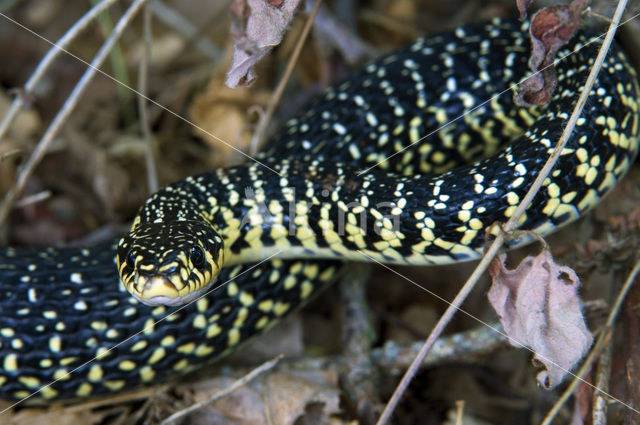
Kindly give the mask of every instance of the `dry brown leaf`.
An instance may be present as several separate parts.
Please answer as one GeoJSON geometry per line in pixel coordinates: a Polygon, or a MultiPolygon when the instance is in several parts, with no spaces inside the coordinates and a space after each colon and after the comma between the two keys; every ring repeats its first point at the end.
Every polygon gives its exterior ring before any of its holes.
{"type": "MultiPolygon", "coordinates": [[[[150,69],[162,69],[175,63],[179,60],[180,56],[184,54],[188,40],[174,33],[155,35],[151,48],[148,61],[150,69]]],[[[144,39],[140,39],[133,47],[131,51],[128,55],[128,61],[132,63],[139,63],[146,55],[147,43],[144,39]]]]}
{"type": "Polygon", "coordinates": [[[548,389],[560,384],[566,375],[585,355],[592,342],[592,336],[586,326],[581,310],[581,302],[578,295],[579,279],[570,267],[556,265],[549,251],[545,250],[535,257],[527,257],[513,270],[508,270],[504,264],[506,254],[494,259],[489,270],[493,280],[492,286],[488,294],[489,301],[496,311],[512,345],[529,347],[535,353],[534,362],[546,368],[538,374],[537,378],[540,385],[548,389]]]}
{"type": "Polygon", "coordinates": [[[226,84],[230,87],[249,86],[255,78],[252,67],[274,47],[279,44],[292,19],[299,4],[299,0],[291,0],[279,1],[277,7],[264,0],[234,0],[231,6],[232,25],[231,30],[234,40],[234,50],[232,64],[227,74],[226,84]]]}
{"type": "MultiPolygon", "coordinates": [[[[17,141],[22,143],[26,140],[32,139],[40,129],[42,123],[39,113],[33,108],[21,108],[8,130],[8,135],[17,141]]],[[[0,93],[0,117],[4,117],[9,109],[13,99],[3,93],[0,93]]],[[[28,146],[22,146],[26,148],[28,146]]]]}
{"type": "Polygon", "coordinates": [[[189,107],[189,116],[191,121],[196,124],[194,133],[205,141],[214,152],[210,166],[214,167],[227,165],[234,160],[233,156],[237,154],[234,148],[244,151],[249,147],[251,137],[250,118],[249,110],[251,106],[267,104],[270,94],[266,91],[254,88],[240,89],[233,89],[222,86],[222,76],[216,76],[209,81],[206,89],[197,95],[189,107]]]}
{"type": "Polygon", "coordinates": [[[332,373],[323,374],[323,373],[310,372],[306,374],[270,374],[266,380],[267,399],[269,404],[269,409],[273,423],[293,425],[299,420],[311,420],[314,418],[314,423],[320,420],[318,409],[322,407],[321,414],[328,422],[328,417],[339,412],[340,397],[338,389],[329,383],[337,384],[337,377],[332,373]],[[303,419],[307,416],[310,418],[303,419]]]}
{"type": "Polygon", "coordinates": [[[17,175],[19,165],[23,155],[24,155],[24,151],[21,145],[13,140],[5,137],[0,145],[0,196],[2,196],[13,184],[17,175]]]}
{"type": "Polygon", "coordinates": [[[548,102],[557,84],[557,75],[553,64],[557,51],[570,39],[581,24],[581,14],[587,4],[587,0],[573,0],[570,4],[544,8],[538,11],[532,18],[530,28],[530,34],[532,45],[532,49],[529,66],[534,73],[521,84],[515,97],[516,103],[526,106],[537,105],[542,105],[548,102]]]}
{"type": "Polygon", "coordinates": [[[68,425],[87,424],[87,425],[103,423],[105,419],[111,412],[95,412],[89,409],[78,411],[71,409],[53,407],[48,409],[44,409],[34,408],[21,410],[14,415],[7,413],[9,415],[3,423],[7,425],[32,425],[45,424],[68,425]]]}
{"type": "MultiPolygon", "coordinates": [[[[331,415],[339,413],[339,392],[336,372],[327,372],[271,373],[233,392],[212,404],[215,411],[205,411],[203,415],[209,418],[207,422],[222,425],[242,423],[252,425],[282,424],[289,425],[300,423],[306,419],[308,423],[328,423],[331,415]],[[309,419],[315,420],[320,417],[322,422],[308,422],[309,419]]],[[[206,399],[212,394],[229,386],[234,381],[229,378],[214,378],[189,385],[195,392],[195,399],[199,401],[206,399]]]]}

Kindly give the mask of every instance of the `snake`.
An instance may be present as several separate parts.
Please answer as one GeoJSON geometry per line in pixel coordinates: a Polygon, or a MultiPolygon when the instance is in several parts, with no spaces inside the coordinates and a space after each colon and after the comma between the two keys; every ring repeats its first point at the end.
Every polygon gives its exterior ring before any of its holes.
{"type": "MultiPolygon", "coordinates": [[[[530,45],[524,23],[497,19],[426,37],[369,64],[326,91],[301,114],[287,121],[254,161],[186,178],[165,187],[148,198],[134,219],[130,232],[119,240],[90,247],[69,247],[42,249],[7,247],[0,249],[0,398],[41,402],[82,399],[152,385],[192,371],[237,349],[245,340],[269,328],[339,278],[349,261],[436,265],[479,259],[488,229],[510,217],[551,153],[597,54],[599,38],[581,33],[559,51],[558,85],[548,105],[533,107],[516,106],[512,95],[519,80],[526,76],[530,45]]],[[[632,164],[637,152],[639,87],[636,74],[621,48],[613,43],[583,113],[558,162],[519,223],[521,228],[545,235],[582,216],[614,188],[632,164]]],[[[532,238],[526,233],[510,242],[510,248],[526,244],[532,238]]]]}

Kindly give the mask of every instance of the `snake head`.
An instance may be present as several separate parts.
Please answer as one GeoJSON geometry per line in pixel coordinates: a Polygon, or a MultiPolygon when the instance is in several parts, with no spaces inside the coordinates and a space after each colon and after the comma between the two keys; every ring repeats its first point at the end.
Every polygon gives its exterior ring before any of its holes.
{"type": "Polygon", "coordinates": [[[144,223],[136,225],[130,232],[119,241],[116,254],[116,261],[121,280],[125,288],[142,303],[149,305],[181,305],[195,299],[209,289],[215,282],[222,265],[224,257],[223,239],[209,226],[196,220],[172,221],[168,224],[162,223],[144,223]]]}

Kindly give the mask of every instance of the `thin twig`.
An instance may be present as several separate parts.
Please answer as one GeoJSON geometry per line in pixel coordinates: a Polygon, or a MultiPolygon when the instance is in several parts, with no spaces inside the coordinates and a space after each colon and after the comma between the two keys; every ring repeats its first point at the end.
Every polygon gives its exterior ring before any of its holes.
{"type": "Polygon", "coordinates": [[[264,114],[261,115],[259,121],[253,134],[250,146],[250,155],[254,155],[262,144],[264,140],[267,127],[272,117],[284,91],[284,89],[297,62],[298,58],[307,38],[313,23],[316,14],[323,0],[316,0],[314,7],[309,16],[306,22],[299,39],[291,56],[288,62],[284,73],[278,84],[276,89],[270,99],[264,114]]]}
{"type": "MultiPolygon", "coordinates": [[[[120,45],[116,43],[109,54],[110,64],[115,78],[124,84],[116,84],[116,88],[120,103],[121,112],[125,125],[129,125],[135,123],[135,112],[133,108],[133,93],[126,89],[126,85],[130,85],[130,79],[125,58],[120,45]]],[[[105,39],[113,31],[113,22],[109,13],[105,11],[96,18],[105,39]]],[[[100,0],[90,0],[92,5],[98,4],[100,0]]]]}
{"type": "Polygon", "coordinates": [[[92,398],[86,401],[64,407],[62,413],[85,412],[98,408],[106,406],[113,406],[140,400],[147,400],[155,394],[161,393],[167,390],[168,385],[166,384],[156,386],[136,389],[135,391],[128,391],[121,394],[120,393],[116,393],[97,399],[92,398]]]}
{"type": "Polygon", "coordinates": [[[637,276],[640,272],[640,260],[638,260],[634,266],[618,295],[615,302],[612,307],[605,326],[612,327],[619,313],[621,306],[637,276]]]}
{"type": "MultiPolygon", "coordinates": [[[[514,213],[507,222],[504,227],[508,232],[516,229],[520,218],[528,207],[559,158],[573,130],[599,73],[628,0],[620,0],[609,28],[574,109],[553,152],[550,156],[514,213]]],[[[437,323],[425,342],[424,346],[401,380],[390,399],[378,421],[378,425],[386,424],[409,384],[417,372],[424,359],[455,313],[475,286],[506,239],[505,233],[501,232],[487,250],[481,261],[437,323]]]]}
{"type": "Polygon", "coordinates": [[[45,190],[23,198],[15,203],[16,208],[23,208],[32,204],[37,203],[50,198],[53,193],[49,190],[45,190]]]}
{"type": "Polygon", "coordinates": [[[609,383],[611,375],[611,365],[613,349],[613,342],[611,337],[608,344],[604,347],[599,359],[597,367],[595,386],[596,388],[593,395],[592,420],[592,425],[607,425],[607,420],[606,414],[609,399],[606,395],[609,391],[609,383]]]}
{"type": "Polygon", "coordinates": [[[463,424],[464,412],[465,404],[464,400],[457,400],[455,404],[456,404],[456,412],[455,425],[461,425],[463,424]]]}
{"type": "MultiPolygon", "coordinates": [[[[445,336],[439,339],[433,349],[425,359],[422,366],[429,366],[443,362],[468,361],[511,347],[507,337],[502,333],[495,332],[495,329],[502,330],[500,322],[492,322],[488,326],[482,325],[470,330],[445,336]]],[[[372,350],[370,355],[376,367],[388,370],[400,369],[408,367],[416,356],[424,342],[400,343],[388,340],[383,347],[372,350]]]]}
{"type": "Polygon", "coordinates": [[[1,154],[0,155],[0,163],[14,156],[17,156],[22,155],[23,151],[22,149],[13,149],[1,154]]]}
{"type": "Polygon", "coordinates": [[[168,425],[184,417],[189,414],[194,412],[226,396],[250,382],[260,375],[275,367],[279,361],[284,357],[280,355],[269,361],[264,363],[233,383],[231,385],[215,394],[206,400],[195,404],[187,408],[175,413],[161,422],[161,425],[168,425]]]}
{"type": "MultiPolygon", "coordinates": [[[[625,300],[624,304],[622,324],[624,333],[623,337],[626,344],[623,351],[622,356],[619,360],[620,364],[624,364],[623,376],[624,385],[623,390],[627,396],[627,404],[640,409],[640,380],[638,380],[640,360],[640,309],[637,308],[640,304],[640,285],[636,284],[629,293],[625,300]]],[[[636,411],[629,409],[619,417],[626,424],[630,424],[637,423],[638,417],[636,411]]]]}
{"type": "Polygon", "coordinates": [[[148,73],[148,66],[151,54],[152,43],[153,41],[151,27],[151,13],[150,4],[146,4],[143,10],[143,38],[144,46],[140,60],[138,71],[138,92],[142,94],[138,99],[138,109],[141,128],[145,144],[145,160],[147,175],[148,188],[150,193],[155,193],[159,188],[154,152],[154,141],[150,126],[147,101],[148,73]]]}
{"type": "MultiPolygon", "coordinates": [[[[29,98],[33,91],[52,63],[77,36],[83,30],[100,14],[118,0],[104,0],[93,7],[70,27],[68,31],[56,42],[41,61],[24,86],[22,90],[18,90],[16,96],[7,112],[0,123],[0,139],[1,141],[9,127],[23,106],[27,103],[25,99],[29,98]]],[[[10,20],[6,15],[0,13],[0,15],[10,20]]]]}
{"type": "MultiPolygon", "coordinates": [[[[22,190],[28,178],[42,158],[48,147],[79,101],[80,97],[103,63],[112,48],[122,33],[127,27],[140,8],[148,0],[135,0],[124,13],[116,25],[113,32],[105,41],[95,56],[89,67],[74,88],[71,93],[54,118],[25,164],[12,188],[8,190],[0,207],[0,224],[4,222],[17,196],[22,190]]],[[[19,25],[17,21],[11,21],[19,25]]],[[[60,49],[60,45],[55,47],[60,49]]]]}
{"type": "MultiPolygon", "coordinates": [[[[607,409],[609,400],[608,395],[610,386],[612,354],[613,354],[613,344],[615,328],[613,326],[606,328],[611,330],[611,337],[608,344],[604,347],[596,365],[595,388],[592,399],[592,421],[593,425],[607,425],[607,409]]],[[[614,273],[610,287],[610,301],[615,298],[619,301],[621,292],[620,283],[622,275],[620,271],[614,273]]],[[[610,311],[616,311],[618,307],[614,306],[610,311]]]]}
{"type": "Polygon", "coordinates": [[[597,340],[580,369],[575,375],[576,377],[571,383],[546,416],[541,425],[550,425],[552,420],[557,414],[562,406],[573,393],[578,384],[591,369],[591,366],[594,360],[601,351],[605,343],[610,339],[614,323],[618,315],[620,308],[630,289],[640,272],[640,260],[638,260],[629,275],[618,295],[611,309],[604,327],[601,332],[597,340]]]}
{"type": "MultiPolygon", "coordinates": [[[[339,21],[325,4],[319,9],[314,22],[314,33],[319,35],[321,39],[327,40],[332,45],[336,47],[340,53],[349,64],[354,65],[359,63],[364,59],[380,56],[380,52],[371,44],[365,42],[358,37],[355,32],[356,25],[349,25],[350,19],[344,19],[339,10],[336,10],[336,15],[341,16],[339,21]]],[[[344,14],[351,16],[351,11],[353,4],[349,2],[338,2],[334,7],[345,9],[344,14]]],[[[311,4],[308,0],[305,4],[310,11],[311,4]]]]}
{"type": "Polygon", "coordinates": [[[370,275],[371,264],[367,263],[351,263],[340,283],[341,297],[341,307],[343,312],[342,335],[343,354],[344,360],[341,364],[340,371],[341,381],[349,401],[355,406],[356,414],[362,424],[373,424],[383,407],[378,394],[378,377],[372,361],[371,350],[374,333],[366,304],[366,283],[370,275]]]}

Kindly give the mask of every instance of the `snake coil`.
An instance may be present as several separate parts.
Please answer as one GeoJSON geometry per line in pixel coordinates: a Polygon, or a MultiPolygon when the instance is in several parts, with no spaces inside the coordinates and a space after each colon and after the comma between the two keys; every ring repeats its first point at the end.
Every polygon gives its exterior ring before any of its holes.
{"type": "MultiPolygon", "coordinates": [[[[558,87],[549,106],[527,109],[514,106],[508,89],[525,75],[529,45],[518,23],[498,20],[425,38],[366,67],[327,92],[304,113],[289,122],[259,158],[264,165],[252,163],[185,179],[156,192],[142,207],[129,234],[116,245],[41,250],[5,248],[0,253],[0,396],[21,399],[40,389],[37,399],[86,397],[163,381],[177,373],[185,373],[234,349],[239,343],[273,325],[279,318],[305,302],[339,274],[343,259],[362,260],[367,256],[386,263],[439,264],[479,258],[486,226],[508,219],[549,155],[593,61],[598,45],[581,36],[560,54],[572,53],[558,65],[558,87]],[[140,304],[119,285],[118,271],[126,287],[146,303],[179,301],[207,290],[217,276],[218,285],[211,293],[180,309],[140,304]],[[273,253],[283,257],[261,262],[273,253]]],[[[635,72],[616,46],[610,52],[585,110],[558,164],[522,220],[522,227],[546,234],[582,215],[611,190],[628,169],[637,152],[639,90],[635,72]]]]}

